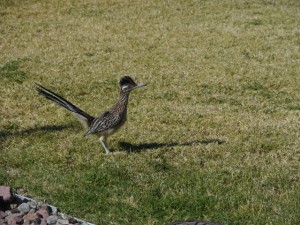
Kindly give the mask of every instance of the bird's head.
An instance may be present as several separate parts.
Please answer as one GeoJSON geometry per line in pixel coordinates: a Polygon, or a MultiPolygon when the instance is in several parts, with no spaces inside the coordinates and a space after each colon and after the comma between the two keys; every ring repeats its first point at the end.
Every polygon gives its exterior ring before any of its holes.
{"type": "Polygon", "coordinates": [[[121,91],[125,92],[129,92],[133,90],[134,89],[146,86],[146,84],[139,84],[135,83],[133,79],[129,76],[125,76],[120,79],[119,83],[121,90],[121,91]]]}

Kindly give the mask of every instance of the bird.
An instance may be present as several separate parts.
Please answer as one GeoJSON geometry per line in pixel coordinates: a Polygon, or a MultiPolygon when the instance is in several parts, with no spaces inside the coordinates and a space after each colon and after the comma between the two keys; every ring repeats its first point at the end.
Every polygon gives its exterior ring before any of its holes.
{"type": "Polygon", "coordinates": [[[35,87],[39,94],[63,107],[73,113],[87,130],[84,135],[84,137],[93,134],[98,136],[100,142],[105,150],[106,154],[109,154],[111,151],[107,143],[107,138],[119,130],[124,124],[126,120],[127,116],[127,109],[129,97],[130,92],[135,89],[146,86],[144,83],[138,84],[129,76],[123,76],[119,81],[120,90],[119,97],[118,101],[110,108],[106,111],[101,114],[97,117],[92,116],[64,98],[50,90],[35,82],[35,87]]]}

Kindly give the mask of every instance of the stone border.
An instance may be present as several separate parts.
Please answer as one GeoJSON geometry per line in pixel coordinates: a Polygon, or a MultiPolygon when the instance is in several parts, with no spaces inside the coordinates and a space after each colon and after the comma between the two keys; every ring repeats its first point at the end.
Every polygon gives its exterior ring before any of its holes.
{"type": "MultiPolygon", "coordinates": [[[[60,212],[59,211],[57,207],[47,204],[47,206],[51,208],[53,213],[55,213],[60,217],[66,219],[71,217],[72,218],[79,222],[82,225],[95,225],[97,224],[90,223],[88,222],[75,217],[70,216],[60,212]]],[[[21,200],[22,202],[25,201],[31,201],[37,203],[39,202],[35,200],[21,195],[15,194],[14,193],[14,197],[21,200]]]]}

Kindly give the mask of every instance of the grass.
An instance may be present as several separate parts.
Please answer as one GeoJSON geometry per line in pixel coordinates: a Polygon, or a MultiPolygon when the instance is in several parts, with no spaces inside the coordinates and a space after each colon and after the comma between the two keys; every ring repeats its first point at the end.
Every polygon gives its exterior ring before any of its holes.
{"type": "Polygon", "coordinates": [[[65,212],[96,224],[133,225],[137,224],[158,225],[178,220],[197,219],[216,221],[226,224],[300,224],[300,151],[300,119],[300,61],[299,0],[261,1],[181,1],[177,0],[171,1],[65,1],[5,0],[0,2],[0,95],[0,185],[11,185],[19,194],[29,195],[37,199],[45,199],[65,212]],[[98,141],[92,138],[83,138],[84,131],[73,117],[64,110],[37,95],[33,83],[37,82],[59,93],[93,115],[97,115],[115,102],[118,96],[117,81],[123,74],[131,74],[137,82],[148,82],[148,87],[131,93],[127,125],[108,140],[115,153],[106,156],[98,141]]]}

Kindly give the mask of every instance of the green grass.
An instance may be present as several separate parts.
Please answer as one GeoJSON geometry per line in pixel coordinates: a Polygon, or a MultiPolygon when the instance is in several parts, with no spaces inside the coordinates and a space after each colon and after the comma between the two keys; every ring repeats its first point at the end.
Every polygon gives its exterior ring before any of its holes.
{"type": "Polygon", "coordinates": [[[0,86],[0,185],[9,185],[20,194],[29,195],[36,199],[46,199],[64,212],[97,224],[132,225],[159,225],[178,220],[196,219],[222,222],[226,224],[300,224],[300,218],[300,51],[300,4],[299,0],[257,1],[234,0],[230,1],[122,1],[70,1],[2,0],[0,4],[0,86]],[[118,98],[117,81],[124,74],[130,74],[138,82],[148,82],[147,88],[134,91],[130,97],[128,121],[120,131],[109,139],[109,143],[114,150],[114,154],[105,155],[99,141],[91,137],[83,138],[84,131],[72,115],[38,95],[34,89],[34,81],[59,93],[92,115],[96,115],[113,104],[118,98]]]}

